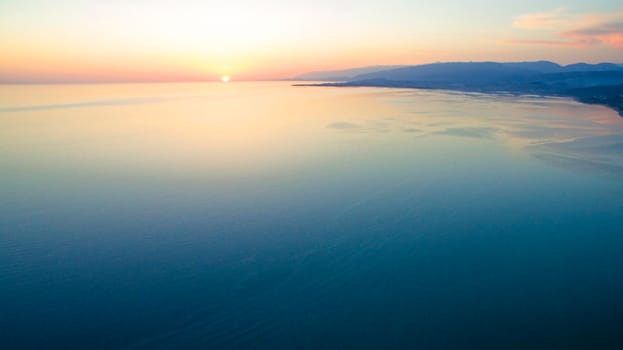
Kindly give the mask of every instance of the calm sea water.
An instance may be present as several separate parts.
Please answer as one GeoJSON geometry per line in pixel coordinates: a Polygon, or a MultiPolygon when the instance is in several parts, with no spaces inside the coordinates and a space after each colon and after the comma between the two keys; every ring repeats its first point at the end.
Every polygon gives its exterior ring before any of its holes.
{"type": "Polygon", "coordinates": [[[6,349],[619,349],[623,346],[623,119],[605,107],[584,105],[565,99],[482,95],[435,91],[362,88],[296,88],[287,83],[235,83],[227,84],[159,84],[32,86],[0,86],[0,347],[6,349]]]}

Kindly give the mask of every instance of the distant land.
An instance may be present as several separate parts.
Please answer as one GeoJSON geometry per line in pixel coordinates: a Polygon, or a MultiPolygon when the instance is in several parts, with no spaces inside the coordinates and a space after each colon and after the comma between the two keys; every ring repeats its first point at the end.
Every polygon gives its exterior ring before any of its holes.
{"type": "MultiPolygon", "coordinates": [[[[526,94],[571,97],[581,102],[604,105],[614,109],[623,117],[623,65],[612,63],[601,63],[597,64],[577,63],[564,66],[548,61],[537,61],[533,62],[513,62],[509,63],[487,62],[461,62],[437,63],[376,70],[365,72],[338,82],[332,82],[308,84],[294,84],[298,86],[372,87],[387,87],[455,90],[473,92],[526,94]]],[[[316,72],[308,74],[304,74],[298,77],[315,77],[330,76],[331,72],[316,72]]],[[[329,79],[318,79],[321,80],[334,81],[329,79]]],[[[336,71],[347,72],[354,70],[336,71]]]]}
{"type": "Polygon", "coordinates": [[[395,69],[404,67],[406,66],[399,66],[380,65],[376,66],[370,66],[346,69],[342,70],[316,71],[303,74],[287,80],[302,81],[343,81],[352,79],[360,75],[395,69]]]}

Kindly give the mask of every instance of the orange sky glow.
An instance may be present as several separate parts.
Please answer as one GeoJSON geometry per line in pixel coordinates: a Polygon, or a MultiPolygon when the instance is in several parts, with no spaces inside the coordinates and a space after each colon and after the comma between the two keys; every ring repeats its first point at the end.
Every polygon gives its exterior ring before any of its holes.
{"type": "Polygon", "coordinates": [[[499,2],[480,0],[468,5],[463,2],[449,0],[432,3],[428,1],[320,1],[314,2],[278,1],[192,1],[182,2],[162,1],[105,2],[61,0],[53,4],[34,0],[18,1],[8,0],[0,5],[0,82],[202,81],[219,79],[226,74],[234,80],[281,79],[316,70],[349,68],[370,65],[400,65],[447,61],[514,61],[547,59],[561,63],[614,61],[623,64],[623,7],[616,1],[594,1],[589,4],[577,1],[527,1],[502,7],[499,2]]]}

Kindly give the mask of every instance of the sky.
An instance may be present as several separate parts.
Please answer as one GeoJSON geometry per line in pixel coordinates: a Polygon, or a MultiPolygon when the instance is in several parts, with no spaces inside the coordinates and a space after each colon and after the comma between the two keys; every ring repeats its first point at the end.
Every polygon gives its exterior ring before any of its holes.
{"type": "Polygon", "coordinates": [[[510,61],[549,60],[563,64],[579,62],[623,62],[623,2],[619,0],[522,0],[438,0],[434,1],[414,0],[323,0],[307,1],[285,0],[231,0],[225,1],[173,0],[0,0],[0,82],[41,82],[192,81],[215,80],[227,74],[235,80],[277,79],[290,77],[310,71],[378,65],[400,65],[455,61],[510,61]]]}

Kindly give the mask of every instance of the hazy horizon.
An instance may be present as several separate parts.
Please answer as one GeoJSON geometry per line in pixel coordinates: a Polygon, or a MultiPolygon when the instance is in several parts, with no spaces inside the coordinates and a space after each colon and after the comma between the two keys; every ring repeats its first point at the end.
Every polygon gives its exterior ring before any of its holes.
{"type": "MultiPolygon", "coordinates": [[[[163,83],[191,83],[214,82],[222,82],[222,76],[213,75],[204,77],[182,77],[178,78],[155,80],[121,80],[117,79],[101,80],[92,80],[88,79],[82,80],[64,80],[63,78],[46,80],[28,80],[4,81],[0,80],[0,84],[15,85],[47,84],[51,85],[60,84],[136,84],[163,83]]],[[[323,69],[319,70],[302,72],[293,76],[279,77],[237,78],[227,82],[230,83],[240,82],[285,81],[295,81],[298,76],[308,74],[345,71],[377,67],[388,67],[387,70],[410,66],[451,63],[482,63],[486,62],[499,63],[510,63],[533,62],[545,61],[554,63],[563,67],[569,65],[581,63],[594,64],[611,63],[623,66],[623,63],[615,62],[574,62],[569,64],[565,64],[544,60],[536,61],[467,61],[429,62],[410,65],[411,64],[399,65],[378,65],[364,66],[348,67],[332,69],[323,69]]],[[[381,71],[386,69],[378,69],[381,71]]]]}
{"type": "Polygon", "coordinates": [[[234,80],[272,80],[288,78],[311,71],[336,70],[377,65],[412,65],[437,62],[480,61],[510,62],[548,60],[564,65],[579,62],[595,63],[606,62],[623,63],[623,5],[617,1],[526,1],[520,4],[480,0],[469,4],[457,1],[440,2],[391,0],[382,3],[371,1],[319,1],[312,3],[276,0],[268,2],[248,0],[225,3],[214,1],[203,2],[139,1],[131,3],[64,0],[50,4],[34,0],[6,1],[0,4],[0,49],[4,53],[0,60],[0,81],[11,83],[209,81],[228,75],[234,80]]]}

